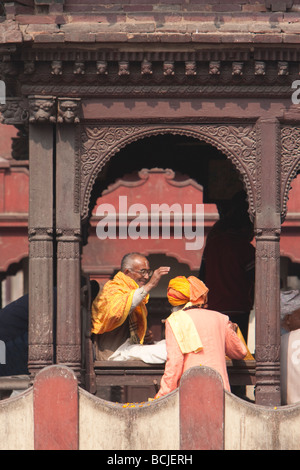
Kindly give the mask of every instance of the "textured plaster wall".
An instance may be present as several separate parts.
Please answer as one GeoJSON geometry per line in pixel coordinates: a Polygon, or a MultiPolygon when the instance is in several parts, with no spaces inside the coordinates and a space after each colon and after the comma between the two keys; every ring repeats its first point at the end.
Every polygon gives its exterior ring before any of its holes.
{"type": "Polygon", "coordinates": [[[112,450],[170,450],[179,449],[179,396],[178,392],[174,392],[169,396],[163,400],[141,404],[137,404],[133,407],[106,401],[95,397],[80,389],[79,402],[79,450],[97,450],[101,449],[112,450]]]}
{"type": "Polygon", "coordinates": [[[300,404],[273,408],[255,405],[242,400],[231,394],[225,392],[225,450],[300,450],[300,404]]]}
{"type": "Polygon", "coordinates": [[[34,446],[34,435],[33,412],[33,391],[32,388],[12,398],[0,401],[0,450],[33,450],[34,446]]]}

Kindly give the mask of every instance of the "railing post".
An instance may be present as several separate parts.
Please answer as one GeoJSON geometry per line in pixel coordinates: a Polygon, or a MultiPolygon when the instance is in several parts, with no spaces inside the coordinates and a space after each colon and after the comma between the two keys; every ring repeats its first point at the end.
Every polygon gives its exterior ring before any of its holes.
{"type": "Polygon", "coordinates": [[[182,376],[179,389],[180,437],[180,450],[224,450],[224,391],[222,377],[214,370],[207,367],[193,367],[185,372],[182,376]]]}
{"type": "Polygon", "coordinates": [[[78,383],[72,370],[66,367],[54,365],[45,368],[37,374],[33,385],[34,401],[34,450],[78,450],[79,446],[79,420],[78,397],[78,383]]]}

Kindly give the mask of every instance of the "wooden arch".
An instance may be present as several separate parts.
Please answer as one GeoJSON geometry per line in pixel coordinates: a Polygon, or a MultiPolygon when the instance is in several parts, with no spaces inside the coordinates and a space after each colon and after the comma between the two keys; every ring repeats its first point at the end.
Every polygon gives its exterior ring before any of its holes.
{"type": "Polygon", "coordinates": [[[79,150],[81,181],[81,217],[83,221],[88,217],[89,203],[92,189],[97,176],[107,162],[121,149],[131,143],[143,138],[162,134],[182,135],[200,140],[215,147],[227,156],[241,175],[248,195],[250,215],[253,219],[255,212],[256,155],[256,134],[255,125],[250,124],[238,125],[224,124],[178,125],[149,125],[99,126],[87,125],[80,127],[80,139],[79,150]]]}

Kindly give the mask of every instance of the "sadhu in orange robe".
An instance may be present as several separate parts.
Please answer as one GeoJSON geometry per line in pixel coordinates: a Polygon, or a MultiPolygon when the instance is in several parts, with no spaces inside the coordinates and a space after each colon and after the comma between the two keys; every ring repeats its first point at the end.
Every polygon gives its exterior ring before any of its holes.
{"type": "Polygon", "coordinates": [[[202,308],[206,303],[208,289],[203,282],[192,276],[187,278],[180,276],[170,281],[168,291],[168,299],[172,306],[181,306],[181,309],[171,314],[166,321],[166,336],[167,358],[164,374],[161,381],[161,385],[156,397],[164,396],[178,387],[182,374],[188,369],[195,366],[207,366],[213,368],[221,375],[225,389],[230,391],[230,387],[226,367],[226,355],[233,359],[243,359],[247,354],[247,347],[230,326],[229,317],[220,313],[202,308]],[[191,309],[183,310],[187,307],[194,307],[191,309]]]}
{"type": "MultiPolygon", "coordinates": [[[[100,342],[109,339],[104,347],[100,349],[108,350],[107,356],[116,350],[126,339],[130,337],[134,343],[138,343],[143,344],[145,335],[147,328],[147,310],[146,305],[150,296],[148,294],[132,312],[131,309],[134,292],[139,288],[138,284],[128,276],[119,271],[112,280],[107,282],[92,304],[92,333],[96,335],[100,335],[100,342]],[[114,332],[114,334],[108,334],[114,332]]],[[[99,359],[107,359],[107,357],[103,357],[99,359]]]]}

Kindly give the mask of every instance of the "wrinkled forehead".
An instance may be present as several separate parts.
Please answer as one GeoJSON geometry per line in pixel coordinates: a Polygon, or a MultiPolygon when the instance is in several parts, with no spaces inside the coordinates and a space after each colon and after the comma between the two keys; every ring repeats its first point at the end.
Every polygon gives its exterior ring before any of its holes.
{"type": "Polygon", "coordinates": [[[132,259],[132,268],[136,270],[147,269],[150,267],[147,258],[146,258],[142,256],[137,256],[132,259]]]}

